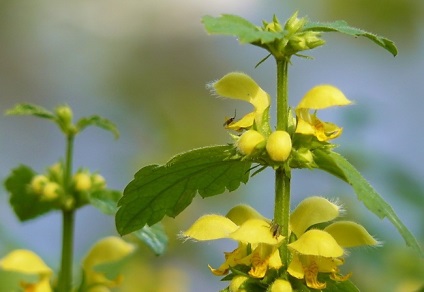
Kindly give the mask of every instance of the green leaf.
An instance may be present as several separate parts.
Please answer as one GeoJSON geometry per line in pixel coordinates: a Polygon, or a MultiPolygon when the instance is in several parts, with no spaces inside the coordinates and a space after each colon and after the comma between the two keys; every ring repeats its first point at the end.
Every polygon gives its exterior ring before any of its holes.
{"type": "Polygon", "coordinates": [[[122,235],[130,233],[143,227],[147,224],[150,226],[160,221],[166,215],[174,218],[189,205],[197,192],[204,198],[224,193],[225,189],[232,191],[238,188],[241,182],[246,183],[249,177],[250,162],[232,158],[234,148],[230,145],[221,145],[195,149],[176,156],[163,166],[154,165],[146,166],[137,172],[134,179],[126,186],[123,196],[118,204],[119,208],[116,217],[116,224],[118,232],[122,235]]]}
{"type": "Polygon", "coordinates": [[[122,196],[121,192],[113,190],[108,189],[105,189],[101,190],[95,191],[89,195],[89,199],[91,204],[92,205],[98,209],[103,213],[109,215],[113,215],[116,213],[117,209],[117,203],[122,196]]]}
{"type": "Polygon", "coordinates": [[[350,184],[353,188],[359,200],[362,201],[367,208],[381,219],[387,218],[397,229],[400,234],[404,239],[407,245],[417,251],[422,257],[424,254],[416,239],[403,223],[401,221],[392,208],[373,188],[354,166],[349,163],[344,157],[337,153],[330,151],[324,151],[318,148],[314,153],[315,162],[319,168],[332,174],[350,184]]]}
{"type": "Polygon", "coordinates": [[[42,201],[39,200],[37,195],[31,191],[30,186],[31,181],[36,173],[30,168],[24,165],[22,165],[17,168],[12,170],[11,174],[5,181],[5,186],[7,190],[11,195],[10,198],[10,202],[16,214],[21,221],[29,220],[39,216],[55,208],[54,205],[48,202],[42,201]]]}
{"type": "Polygon", "coordinates": [[[114,123],[107,119],[99,116],[97,115],[93,115],[93,116],[81,118],[76,124],[77,129],[78,131],[82,131],[89,126],[96,126],[108,131],[112,132],[117,139],[119,136],[119,132],[116,127],[114,123]]]}
{"type": "Polygon", "coordinates": [[[156,255],[160,255],[164,253],[168,244],[168,239],[164,227],[160,222],[151,226],[144,226],[143,228],[132,233],[135,236],[150,248],[156,255]]]}
{"type": "Polygon", "coordinates": [[[352,36],[359,37],[364,37],[369,39],[378,45],[382,47],[388,51],[394,56],[396,56],[398,52],[394,42],[384,37],[378,36],[372,33],[367,32],[361,29],[349,26],[344,20],[339,20],[334,22],[309,22],[304,25],[303,31],[333,32],[338,32],[352,36]]]}
{"type": "Polygon", "coordinates": [[[268,43],[273,41],[276,39],[282,38],[285,34],[276,32],[264,31],[262,30],[247,20],[239,16],[233,15],[225,14],[219,17],[205,16],[201,19],[204,25],[207,32],[211,34],[219,34],[236,36],[240,43],[255,43],[253,42],[268,43]]]}
{"type": "Polygon", "coordinates": [[[20,104],[15,105],[15,107],[6,111],[6,115],[31,115],[43,118],[54,120],[56,119],[56,116],[51,112],[44,108],[40,106],[35,105],[31,104],[24,103],[20,104]]]}

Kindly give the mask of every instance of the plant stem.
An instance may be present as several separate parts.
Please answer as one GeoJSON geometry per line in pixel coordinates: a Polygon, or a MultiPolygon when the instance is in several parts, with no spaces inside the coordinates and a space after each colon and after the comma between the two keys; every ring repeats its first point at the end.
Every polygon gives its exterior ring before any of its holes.
{"type": "MultiPolygon", "coordinates": [[[[62,210],[63,224],[62,243],[61,266],[58,283],[58,291],[63,292],[71,291],[72,277],[73,248],[74,226],[74,221],[75,211],[72,207],[70,208],[64,207],[62,210]]],[[[64,175],[63,182],[65,194],[65,198],[70,198],[70,189],[72,169],[73,144],[74,140],[74,133],[67,133],[66,150],[66,158],[64,168],[64,175]]]]}
{"type": "MultiPolygon", "coordinates": [[[[288,168],[279,167],[275,171],[275,194],[274,217],[274,223],[280,225],[281,235],[285,237],[280,248],[280,255],[283,265],[287,268],[289,261],[289,252],[287,247],[289,235],[290,198],[290,174],[288,168]]],[[[277,59],[277,130],[282,130],[287,131],[288,127],[288,69],[289,59],[277,59]]]]}

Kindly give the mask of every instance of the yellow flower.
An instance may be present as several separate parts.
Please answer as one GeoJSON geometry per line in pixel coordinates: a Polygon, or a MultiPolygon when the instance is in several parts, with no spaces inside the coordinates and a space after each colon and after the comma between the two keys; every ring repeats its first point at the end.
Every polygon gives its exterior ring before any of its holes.
{"type": "Polygon", "coordinates": [[[333,123],[323,122],[316,117],[316,110],[318,110],[336,106],[343,106],[351,104],[351,101],[347,99],[341,91],[335,87],[330,85],[319,85],[308,91],[297,106],[295,110],[297,118],[297,122],[296,133],[315,136],[320,141],[325,141],[336,138],[342,133],[342,129],[333,123]],[[314,110],[315,112],[311,114],[309,110],[314,110]]]}
{"type": "Polygon", "coordinates": [[[282,162],[286,161],[289,156],[291,152],[292,146],[291,138],[289,134],[285,131],[278,130],[273,132],[272,132],[267,141],[266,148],[268,154],[272,160],[278,162],[282,162]]]}
{"type": "Polygon", "coordinates": [[[120,284],[122,280],[122,275],[118,274],[115,279],[109,279],[102,273],[95,270],[96,266],[103,264],[113,263],[122,260],[127,256],[134,251],[135,247],[118,237],[107,237],[100,240],[94,245],[88,253],[83,261],[83,269],[85,277],[85,284],[90,290],[88,291],[108,291],[107,288],[111,288],[120,284]]]}
{"type": "Polygon", "coordinates": [[[218,275],[224,275],[228,273],[230,268],[240,264],[246,265],[250,267],[249,276],[256,278],[263,278],[269,268],[277,269],[282,266],[278,250],[284,236],[273,234],[271,230],[271,224],[270,220],[264,217],[251,207],[246,205],[238,205],[230,210],[226,216],[212,214],[203,216],[196,221],[188,230],[182,233],[182,237],[202,241],[228,238],[238,242],[238,246],[233,252],[225,253],[225,261],[220,267],[216,269],[209,267],[213,274],[218,275]]]}
{"type": "Polygon", "coordinates": [[[268,111],[270,104],[270,97],[253,79],[244,73],[237,72],[233,72],[226,75],[219,80],[211,84],[210,86],[216,94],[224,97],[243,100],[252,104],[254,108],[254,111],[246,115],[241,119],[237,121],[231,121],[226,127],[226,128],[238,131],[245,129],[250,129],[253,127],[262,134],[266,135],[269,131],[268,111]]]}
{"type": "Polygon", "coordinates": [[[265,141],[265,140],[264,136],[257,131],[251,129],[242,134],[240,138],[238,140],[236,144],[239,152],[244,155],[249,155],[253,153],[261,143],[265,141]]]}
{"type": "Polygon", "coordinates": [[[363,245],[377,245],[378,243],[362,226],[354,222],[346,221],[340,221],[332,223],[322,230],[316,229],[308,229],[313,225],[330,221],[338,217],[341,207],[321,197],[309,197],[300,203],[290,216],[290,227],[297,239],[288,245],[293,255],[292,260],[288,268],[288,273],[294,277],[300,279],[304,278],[308,287],[315,289],[325,289],[326,283],[319,282],[317,278],[318,273],[330,273],[330,277],[335,280],[340,281],[346,280],[350,275],[344,276],[340,276],[338,266],[343,264],[344,247],[351,247],[363,245]]]}
{"type": "Polygon", "coordinates": [[[49,282],[53,272],[44,262],[40,257],[31,251],[27,250],[20,249],[13,251],[0,260],[0,269],[11,272],[15,272],[23,274],[32,275],[38,276],[38,281],[34,283],[28,283],[22,280],[20,283],[21,288],[26,292],[48,292],[52,291],[51,287],[49,282]]]}

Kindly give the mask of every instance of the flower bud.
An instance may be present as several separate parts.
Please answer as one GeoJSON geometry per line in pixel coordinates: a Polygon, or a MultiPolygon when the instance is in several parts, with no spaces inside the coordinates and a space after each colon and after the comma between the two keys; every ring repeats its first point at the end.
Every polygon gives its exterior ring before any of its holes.
{"type": "Polygon", "coordinates": [[[240,275],[241,276],[236,276],[232,279],[230,284],[229,287],[229,291],[232,292],[243,292],[248,291],[242,287],[245,281],[249,279],[248,277],[240,275]]]}
{"type": "Polygon", "coordinates": [[[64,132],[68,132],[69,130],[72,126],[73,113],[70,107],[66,105],[64,105],[56,108],[55,111],[57,115],[59,122],[59,124],[61,128],[64,132]]]}
{"type": "Polygon", "coordinates": [[[274,131],[269,137],[266,145],[266,149],[271,159],[277,162],[282,162],[286,161],[289,156],[291,152],[292,146],[290,135],[285,131],[274,131]]]}
{"type": "Polygon", "coordinates": [[[43,190],[41,199],[45,201],[50,201],[54,200],[59,197],[59,192],[60,188],[59,184],[58,184],[54,182],[49,182],[47,183],[46,183],[43,190]]]}
{"type": "Polygon", "coordinates": [[[75,174],[74,179],[75,190],[80,191],[86,191],[90,189],[92,185],[91,179],[90,175],[84,172],[80,172],[80,173],[75,174]]]}
{"type": "Polygon", "coordinates": [[[302,29],[306,22],[306,19],[304,18],[297,18],[298,12],[295,12],[287,21],[284,28],[291,34],[293,34],[302,29]]]}
{"type": "Polygon", "coordinates": [[[106,182],[103,176],[99,174],[93,174],[91,178],[93,186],[94,186],[98,189],[102,189],[105,188],[106,184],[106,182]]]}
{"type": "Polygon", "coordinates": [[[254,130],[249,130],[244,133],[241,136],[236,145],[239,152],[243,154],[244,155],[248,155],[252,154],[255,149],[257,145],[265,140],[264,136],[258,132],[254,130]]]}
{"type": "Polygon", "coordinates": [[[43,175],[37,175],[33,177],[31,181],[31,188],[34,192],[38,194],[42,194],[45,186],[49,181],[47,177],[43,175]]]}
{"type": "Polygon", "coordinates": [[[281,279],[277,279],[271,286],[269,291],[272,292],[291,292],[293,291],[291,285],[289,281],[281,279]]]}

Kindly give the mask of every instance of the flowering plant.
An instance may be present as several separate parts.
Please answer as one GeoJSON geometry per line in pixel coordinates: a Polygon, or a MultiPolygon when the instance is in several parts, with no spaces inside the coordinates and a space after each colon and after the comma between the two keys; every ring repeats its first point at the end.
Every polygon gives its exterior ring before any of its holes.
{"type": "Polygon", "coordinates": [[[290,182],[293,169],[321,169],[351,185],[358,198],[367,208],[381,219],[386,218],[394,225],[407,244],[422,256],[422,251],[417,241],[398,217],[392,208],[374,189],[349,161],[334,150],[337,146],[330,141],[341,135],[343,129],[337,125],[320,119],[317,112],[328,107],[345,106],[353,103],[337,88],[327,84],[319,85],[309,90],[296,107],[289,107],[288,90],[288,70],[292,57],[310,58],[304,52],[325,45],[322,34],[328,32],[337,32],[351,36],[367,38],[395,56],[398,50],[393,42],[385,38],[350,26],[344,20],[328,23],[313,22],[294,13],[285,23],[281,23],[275,15],[271,22],[264,21],[262,26],[257,26],[236,15],[223,15],[219,17],[206,16],[202,19],[208,33],[236,36],[240,43],[254,45],[265,49],[269,54],[258,65],[271,56],[275,59],[277,69],[276,126],[270,125],[270,113],[272,98],[247,74],[240,72],[232,72],[209,84],[208,88],[216,95],[249,102],[254,110],[238,120],[234,117],[226,120],[224,126],[229,132],[233,143],[196,149],[177,155],[164,165],[151,165],[141,168],[124,190],[123,197],[119,200],[116,221],[118,232],[123,235],[158,222],[165,216],[174,217],[188,207],[197,192],[203,199],[237,189],[241,183],[247,183],[250,177],[270,166],[275,172],[274,213],[272,219],[264,217],[251,207],[244,205],[233,207],[225,217],[215,214],[203,216],[181,235],[183,239],[208,240],[227,238],[238,242],[235,251],[225,253],[225,262],[217,268],[209,267],[213,274],[222,276],[231,283],[222,291],[359,291],[349,279],[349,274],[343,275],[339,269],[346,255],[345,248],[363,245],[374,246],[380,244],[360,225],[352,221],[330,222],[339,216],[341,206],[323,198],[311,197],[305,200],[290,214],[290,182]]]}

